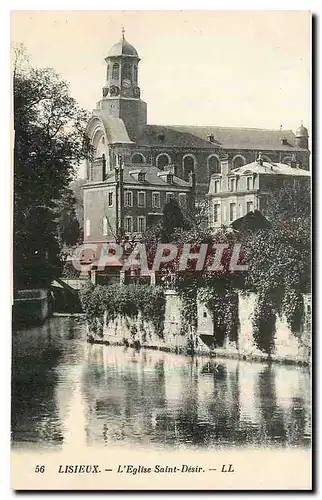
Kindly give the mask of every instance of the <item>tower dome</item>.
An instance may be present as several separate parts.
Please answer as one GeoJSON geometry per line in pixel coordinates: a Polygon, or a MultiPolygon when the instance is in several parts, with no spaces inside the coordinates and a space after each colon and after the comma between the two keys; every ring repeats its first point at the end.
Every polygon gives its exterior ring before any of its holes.
{"type": "Polygon", "coordinates": [[[307,127],[306,129],[303,125],[303,123],[302,121],[300,126],[296,131],[296,137],[308,137],[308,132],[307,127]]]}
{"type": "Polygon", "coordinates": [[[306,149],[308,149],[309,143],[308,145],[309,134],[307,128],[306,129],[303,125],[303,123],[302,121],[300,127],[296,130],[295,139],[296,145],[301,148],[306,149]]]}
{"type": "Polygon", "coordinates": [[[138,58],[139,57],[137,52],[135,48],[125,39],[124,30],[123,28],[122,32],[122,36],[119,42],[118,42],[112,46],[109,52],[107,57],[113,57],[126,56],[138,58]]]}

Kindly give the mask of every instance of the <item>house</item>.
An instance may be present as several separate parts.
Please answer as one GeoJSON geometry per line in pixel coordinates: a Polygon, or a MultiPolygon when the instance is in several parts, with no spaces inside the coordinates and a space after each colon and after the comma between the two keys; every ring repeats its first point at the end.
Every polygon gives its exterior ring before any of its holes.
{"type": "Polygon", "coordinates": [[[305,182],[310,182],[310,172],[307,170],[281,163],[276,163],[265,161],[260,153],[254,162],[232,169],[231,158],[227,155],[222,158],[221,165],[221,173],[216,173],[212,175],[207,196],[209,213],[208,216],[209,225],[215,229],[225,226],[231,225],[235,220],[240,218],[251,212],[259,211],[265,216],[267,208],[268,197],[274,196],[274,192],[278,193],[282,185],[288,182],[292,183],[295,179],[305,182]]]}
{"type": "Polygon", "coordinates": [[[120,161],[117,167],[110,171],[105,172],[105,166],[101,164],[101,175],[96,175],[96,180],[84,186],[84,205],[85,209],[84,230],[84,242],[95,242],[110,241],[117,238],[120,234],[130,237],[139,237],[149,227],[162,221],[163,207],[171,198],[177,201],[182,210],[190,210],[194,204],[194,195],[193,174],[189,182],[175,176],[170,166],[163,170],[151,165],[142,165],[136,166],[125,164],[120,161]]]}

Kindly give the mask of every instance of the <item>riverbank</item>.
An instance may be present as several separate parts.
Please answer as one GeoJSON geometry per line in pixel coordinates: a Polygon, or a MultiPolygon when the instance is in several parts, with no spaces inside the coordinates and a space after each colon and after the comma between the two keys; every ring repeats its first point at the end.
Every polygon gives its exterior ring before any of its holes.
{"type": "Polygon", "coordinates": [[[244,354],[239,352],[231,347],[227,346],[223,348],[218,348],[210,349],[205,346],[205,348],[188,349],[182,345],[171,346],[163,345],[160,343],[142,343],[138,340],[130,341],[118,339],[116,340],[110,335],[104,335],[104,338],[100,339],[89,334],[87,337],[87,342],[91,344],[95,344],[107,346],[116,346],[130,348],[137,351],[141,349],[158,351],[187,356],[209,357],[214,358],[221,358],[235,360],[249,361],[261,363],[273,363],[285,365],[309,367],[309,363],[307,361],[299,359],[293,359],[276,355],[274,353],[269,356],[267,354],[260,352],[244,354]]]}

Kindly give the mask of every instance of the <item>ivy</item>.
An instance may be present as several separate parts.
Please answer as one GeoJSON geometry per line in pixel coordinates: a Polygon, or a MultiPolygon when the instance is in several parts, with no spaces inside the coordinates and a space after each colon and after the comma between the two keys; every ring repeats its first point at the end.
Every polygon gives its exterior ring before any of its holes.
{"type": "Polygon", "coordinates": [[[104,321],[106,326],[119,315],[127,321],[136,319],[141,312],[142,320],[152,323],[158,336],[163,337],[165,309],[165,298],[163,288],[142,284],[116,285],[105,286],[99,285],[94,286],[92,283],[87,283],[80,291],[80,296],[81,302],[90,331],[102,338],[103,336],[104,321]]]}
{"type": "Polygon", "coordinates": [[[210,286],[201,288],[198,295],[200,301],[203,302],[211,314],[213,319],[214,331],[218,330],[224,337],[228,337],[230,341],[237,341],[238,337],[238,328],[239,324],[238,309],[238,292],[231,287],[227,281],[221,282],[217,281],[210,286]]]}
{"type": "Polygon", "coordinates": [[[294,289],[286,288],[283,299],[283,309],[286,319],[293,334],[300,340],[301,338],[301,332],[303,323],[304,311],[304,306],[303,295],[295,290],[294,289]]]}
{"type": "Polygon", "coordinates": [[[253,332],[254,340],[257,346],[261,351],[266,352],[270,357],[274,348],[274,343],[276,319],[276,315],[275,302],[272,296],[267,291],[258,294],[257,305],[254,312],[253,321],[253,332]]]}

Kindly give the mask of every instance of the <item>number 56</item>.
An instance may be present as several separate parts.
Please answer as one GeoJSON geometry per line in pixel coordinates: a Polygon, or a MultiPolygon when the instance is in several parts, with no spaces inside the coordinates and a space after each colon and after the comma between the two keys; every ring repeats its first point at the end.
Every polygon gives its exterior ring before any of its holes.
{"type": "Polygon", "coordinates": [[[35,473],[43,473],[45,470],[45,466],[43,465],[36,465],[35,469],[35,473]]]}

